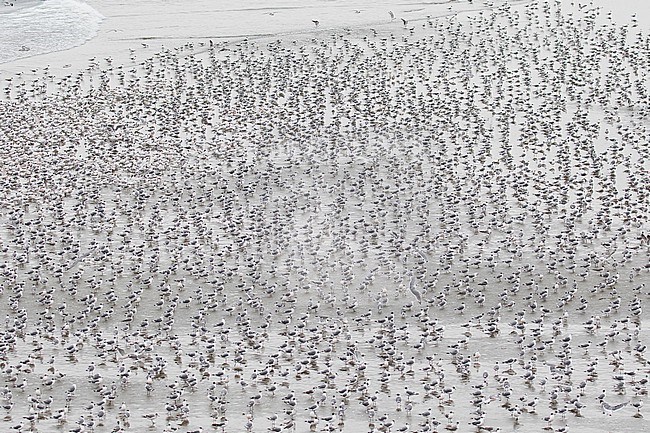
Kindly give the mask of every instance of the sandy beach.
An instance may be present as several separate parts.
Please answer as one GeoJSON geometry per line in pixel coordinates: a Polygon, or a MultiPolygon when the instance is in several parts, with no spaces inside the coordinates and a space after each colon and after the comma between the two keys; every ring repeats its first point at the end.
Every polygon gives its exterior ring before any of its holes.
{"type": "Polygon", "coordinates": [[[103,17],[96,36],[76,48],[0,63],[0,184],[0,430],[12,432],[490,432],[635,432],[648,430],[648,321],[644,310],[650,295],[650,38],[648,9],[625,0],[610,14],[606,2],[506,1],[398,2],[150,1],[122,4],[106,1],[87,2],[103,17]]]}
{"type": "Polygon", "coordinates": [[[188,2],[177,0],[164,1],[138,1],[127,5],[110,1],[93,1],[87,2],[105,18],[96,37],[81,46],[65,51],[32,57],[0,65],[0,72],[11,73],[28,71],[34,68],[48,66],[52,71],[79,70],[87,66],[91,58],[103,59],[109,57],[122,64],[128,64],[134,49],[139,58],[145,58],[159,51],[161,47],[172,48],[187,42],[204,43],[211,39],[215,42],[237,42],[245,38],[253,40],[271,36],[289,39],[309,35],[326,35],[330,30],[339,31],[346,29],[353,32],[365,31],[369,28],[390,28],[391,21],[388,12],[392,10],[402,18],[420,23],[428,16],[449,15],[459,11],[473,10],[486,7],[465,2],[449,1],[402,4],[389,1],[324,2],[315,0],[306,2],[249,0],[245,1],[206,1],[188,2]],[[314,26],[313,20],[319,21],[319,27],[314,26]]]}
{"type": "MultiPolygon", "coordinates": [[[[252,40],[273,36],[284,38],[331,31],[366,31],[370,28],[390,29],[393,22],[389,19],[388,11],[415,24],[429,17],[447,16],[470,11],[486,10],[498,2],[472,2],[451,0],[414,2],[376,1],[316,1],[296,2],[291,0],[279,1],[252,0],[240,1],[198,1],[190,3],[178,0],[154,1],[140,1],[127,4],[109,1],[93,0],[85,2],[105,17],[96,36],[82,45],[68,50],[30,57],[12,62],[0,64],[0,73],[10,74],[48,66],[52,71],[63,72],[77,71],[86,67],[90,59],[110,57],[121,64],[129,64],[134,49],[141,58],[151,56],[163,47],[172,48],[187,42],[237,42],[245,38],[252,40]],[[319,27],[314,26],[313,20],[319,20],[319,27]]],[[[633,18],[646,25],[650,22],[650,5],[633,0],[621,0],[614,4],[608,0],[597,0],[589,3],[610,13],[615,22],[630,22],[633,18]]],[[[39,2],[38,1],[25,0],[18,4],[22,9],[39,2]]],[[[573,2],[562,2],[565,9],[570,9],[573,2]]],[[[5,12],[14,8],[3,7],[0,12],[5,12]]]]}

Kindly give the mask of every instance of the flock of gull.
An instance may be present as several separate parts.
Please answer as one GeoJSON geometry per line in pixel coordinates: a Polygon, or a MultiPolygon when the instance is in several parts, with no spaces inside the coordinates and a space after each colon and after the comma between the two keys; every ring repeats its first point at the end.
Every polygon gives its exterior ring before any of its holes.
{"type": "Polygon", "coordinates": [[[188,43],[141,61],[134,50],[130,64],[95,58],[80,72],[57,77],[46,68],[2,78],[0,138],[0,417],[4,432],[245,432],[648,431],[643,405],[648,399],[647,323],[642,311],[650,293],[649,161],[650,123],[650,36],[632,21],[621,26],[592,4],[565,5],[558,1],[504,2],[488,7],[476,0],[474,12],[388,22],[371,29],[316,30],[307,35],[226,42],[188,43]]]}

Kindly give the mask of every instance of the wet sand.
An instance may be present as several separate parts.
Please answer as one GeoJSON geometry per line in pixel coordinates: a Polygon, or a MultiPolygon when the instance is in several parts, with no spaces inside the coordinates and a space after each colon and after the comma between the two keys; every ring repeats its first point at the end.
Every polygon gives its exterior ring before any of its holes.
{"type": "Polygon", "coordinates": [[[99,56],[67,74],[43,66],[2,76],[0,171],[0,298],[4,320],[0,331],[1,415],[10,431],[180,431],[340,431],[344,432],[521,431],[646,431],[648,322],[643,311],[649,295],[648,159],[650,35],[634,22],[617,23],[593,5],[544,2],[489,4],[475,1],[468,12],[414,20],[399,11],[373,28],[315,29],[289,35],[223,41],[197,38],[156,51],[151,46],[133,50],[125,62],[99,56]]]}

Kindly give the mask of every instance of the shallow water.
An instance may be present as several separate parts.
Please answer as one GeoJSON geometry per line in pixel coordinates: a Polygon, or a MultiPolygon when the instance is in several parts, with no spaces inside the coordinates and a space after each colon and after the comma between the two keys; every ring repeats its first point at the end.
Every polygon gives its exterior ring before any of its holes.
{"type": "Polygon", "coordinates": [[[103,19],[102,15],[82,1],[70,0],[47,0],[36,2],[18,2],[14,7],[5,6],[1,9],[0,22],[0,63],[9,62],[20,58],[69,49],[82,44],[96,35],[103,19]]]}

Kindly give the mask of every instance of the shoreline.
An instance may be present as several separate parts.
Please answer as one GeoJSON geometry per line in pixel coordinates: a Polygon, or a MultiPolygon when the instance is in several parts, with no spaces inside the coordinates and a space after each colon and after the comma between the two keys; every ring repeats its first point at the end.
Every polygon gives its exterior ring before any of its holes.
{"type": "MultiPolygon", "coordinates": [[[[202,1],[187,5],[180,2],[165,3],[167,11],[160,13],[155,12],[159,4],[133,5],[129,14],[124,14],[124,6],[114,5],[106,1],[95,0],[85,2],[105,17],[96,36],[85,43],[69,49],[27,57],[0,64],[0,75],[9,75],[47,67],[53,73],[65,74],[82,70],[88,66],[89,60],[111,58],[115,63],[127,65],[132,64],[131,58],[134,54],[140,59],[148,58],[165,48],[175,48],[168,45],[168,41],[194,41],[203,39],[206,43],[211,39],[233,39],[235,43],[245,38],[289,37],[350,30],[354,32],[366,31],[375,27],[394,32],[404,31],[400,18],[414,24],[423,22],[428,17],[442,17],[464,12],[489,9],[487,1],[472,3],[450,1],[423,5],[419,8],[392,2],[377,5],[360,3],[360,13],[356,13],[355,6],[311,4],[300,7],[287,6],[283,2],[261,8],[236,8],[225,5],[216,8],[208,1],[202,1]],[[388,10],[394,10],[395,19],[391,21],[388,10]],[[320,21],[317,27],[311,20],[316,18],[320,21]],[[259,14],[251,15],[256,10],[259,14]]],[[[509,2],[514,5],[527,4],[528,0],[509,2]]],[[[506,2],[496,0],[495,7],[506,2]]]]}
{"type": "Polygon", "coordinates": [[[17,11],[27,9],[36,6],[45,1],[46,0],[26,0],[18,2],[13,1],[11,6],[4,4],[0,8],[0,16],[17,12],[17,11]]]}
{"type": "Polygon", "coordinates": [[[23,3],[5,14],[0,22],[0,65],[10,65],[28,59],[32,59],[55,53],[63,53],[85,44],[96,36],[105,17],[86,2],[79,0],[52,0],[23,3]]]}
{"type": "MultiPolygon", "coordinates": [[[[47,53],[32,55],[0,64],[0,75],[9,75],[46,67],[52,72],[69,73],[86,68],[91,58],[111,58],[114,62],[128,64],[133,53],[145,58],[155,54],[164,48],[175,48],[165,45],[169,41],[190,41],[215,39],[239,41],[246,38],[285,37],[315,34],[322,31],[368,30],[373,27],[385,27],[395,31],[404,30],[399,20],[404,17],[410,23],[422,22],[429,16],[436,18],[457,14],[491,9],[507,3],[516,6],[531,3],[527,0],[513,1],[476,1],[472,3],[451,0],[433,3],[408,3],[386,2],[382,4],[358,2],[352,5],[323,4],[317,3],[300,6],[293,6],[282,3],[257,7],[230,7],[226,5],[216,8],[206,0],[187,5],[181,2],[169,2],[132,5],[133,11],[124,14],[124,4],[116,5],[104,0],[83,1],[105,17],[96,36],[77,46],[47,53]],[[320,25],[315,28],[310,18],[298,18],[310,10],[310,15],[319,18],[320,25]],[[388,10],[394,10],[396,18],[392,22],[388,16],[388,10]],[[162,5],[169,10],[162,13],[157,12],[162,5]],[[255,17],[252,12],[260,12],[255,17]],[[187,18],[177,20],[178,16],[187,18]]],[[[650,4],[639,4],[631,0],[621,0],[612,12],[615,23],[627,19],[632,27],[645,28],[643,24],[650,22],[650,4]],[[633,19],[642,25],[635,25],[633,19]]],[[[44,0],[29,0],[13,7],[23,9],[36,6],[44,0]]],[[[597,0],[592,4],[607,11],[612,5],[604,0],[597,0]]],[[[3,10],[11,7],[0,8],[0,15],[3,10]]]]}

